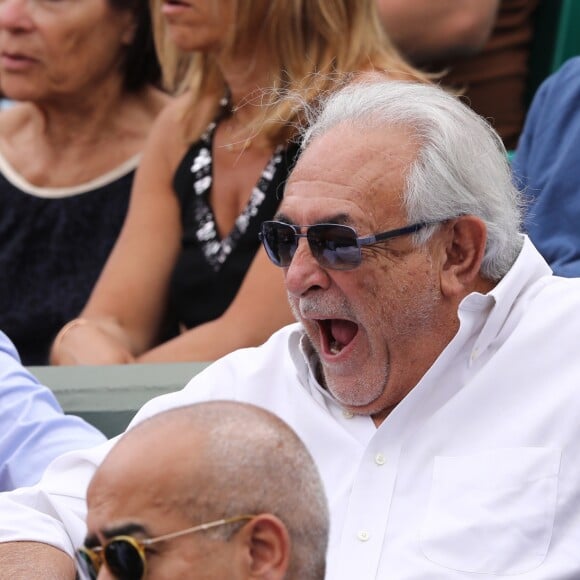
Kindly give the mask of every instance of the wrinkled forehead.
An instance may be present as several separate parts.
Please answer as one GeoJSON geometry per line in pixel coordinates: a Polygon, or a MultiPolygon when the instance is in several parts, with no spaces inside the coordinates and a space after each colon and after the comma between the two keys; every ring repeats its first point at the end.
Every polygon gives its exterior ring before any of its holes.
{"type": "Polygon", "coordinates": [[[366,216],[381,221],[400,218],[404,213],[403,198],[406,176],[417,151],[415,142],[406,131],[400,128],[385,129],[369,129],[362,132],[351,126],[339,125],[323,135],[314,137],[300,157],[288,180],[279,212],[296,223],[313,223],[324,220],[324,216],[343,215],[352,216],[352,221],[356,223],[366,216]]]}

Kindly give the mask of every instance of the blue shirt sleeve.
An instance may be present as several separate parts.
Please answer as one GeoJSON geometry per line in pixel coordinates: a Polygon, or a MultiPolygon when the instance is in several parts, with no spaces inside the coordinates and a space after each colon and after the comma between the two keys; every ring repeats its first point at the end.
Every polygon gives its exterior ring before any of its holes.
{"type": "Polygon", "coordinates": [[[516,185],[524,192],[525,212],[524,228],[535,245],[557,274],[570,277],[580,277],[580,70],[580,57],[568,60],[559,71],[551,76],[541,85],[531,105],[512,165],[516,185]]]}
{"type": "Polygon", "coordinates": [[[0,332],[0,492],[37,483],[47,465],[56,457],[70,450],[97,445],[105,440],[104,435],[79,417],[65,415],[52,392],[45,386],[41,385],[34,376],[21,365],[16,349],[4,333],[0,332]]]}

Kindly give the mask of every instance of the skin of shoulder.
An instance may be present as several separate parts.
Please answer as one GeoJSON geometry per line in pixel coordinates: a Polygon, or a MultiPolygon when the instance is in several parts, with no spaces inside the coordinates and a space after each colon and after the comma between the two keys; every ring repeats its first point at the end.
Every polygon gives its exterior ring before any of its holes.
{"type": "MultiPolygon", "coordinates": [[[[163,154],[173,170],[172,175],[192,140],[187,136],[184,130],[184,118],[189,110],[193,105],[192,97],[190,92],[186,92],[174,98],[165,106],[157,118],[152,128],[150,139],[153,147],[163,154]]],[[[196,109],[202,112],[213,107],[214,103],[207,98],[196,104],[196,109]]],[[[205,127],[201,127],[197,129],[200,134],[205,127]]]]}
{"type": "Polygon", "coordinates": [[[143,98],[144,105],[156,118],[163,109],[171,103],[173,99],[171,95],[155,87],[151,86],[144,89],[143,98]]]}
{"type": "MultiPolygon", "coordinates": [[[[144,151],[144,162],[138,173],[137,178],[139,182],[139,176],[153,170],[158,174],[162,174],[166,183],[170,184],[176,169],[192,140],[188,137],[184,128],[184,116],[192,105],[192,95],[188,92],[172,99],[161,111],[152,125],[144,151]],[[158,163],[163,160],[164,166],[158,163]]],[[[209,106],[209,103],[202,103],[201,106],[209,106]]],[[[134,189],[139,190],[138,185],[134,189]]]]}

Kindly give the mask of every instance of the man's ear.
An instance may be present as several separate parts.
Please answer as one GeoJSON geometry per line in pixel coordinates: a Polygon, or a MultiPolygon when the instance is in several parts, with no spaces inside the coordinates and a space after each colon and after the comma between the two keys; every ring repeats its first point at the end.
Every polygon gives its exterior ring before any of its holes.
{"type": "Polygon", "coordinates": [[[291,544],[289,534],[283,522],[273,514],[261,514],[256,516],[243,527],[241,537],[246,554],[244,558],[248,563],[248,578],[264,580],[284,580],[290,563],[291,544]]]}
{"type": "Polygon", "coordinates": [[[441,291],[445,297],[462,297],[468,293],[480,288],[482,280],[480,274],[480,269],[485,250],[487,235],[485,223],[477,217],[468,215],[454,219],[448,226],[449,230],[445,242],[444,254],[440,275],[441,291]]]}

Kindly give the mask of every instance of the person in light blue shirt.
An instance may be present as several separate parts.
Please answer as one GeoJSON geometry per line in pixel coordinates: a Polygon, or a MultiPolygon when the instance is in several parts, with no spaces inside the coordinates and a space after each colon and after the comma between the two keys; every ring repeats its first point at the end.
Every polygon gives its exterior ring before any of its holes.
{"type": "Polygon", "coordinates": [[[526,205],[524,227],[532,241],[557,275],[571,277],[580,277],[580,56],[569,60],[542,84],[533,99],[512,165],[516,183],[523,191],[526,205]]]}
{"type": "Polygon", "coordinates": [[[65,415],[52,392],[23,367],[15,347],[4,333],[0,331],[0,492],[34,484],[39,480],[46,466],[56,457],[70,450],[93,446],[105,440],[104,435],[79,417],[65,415]]]}

